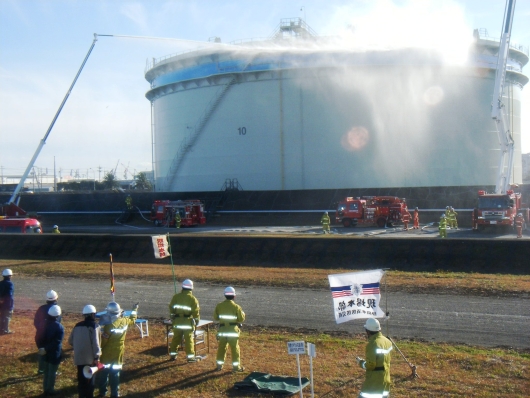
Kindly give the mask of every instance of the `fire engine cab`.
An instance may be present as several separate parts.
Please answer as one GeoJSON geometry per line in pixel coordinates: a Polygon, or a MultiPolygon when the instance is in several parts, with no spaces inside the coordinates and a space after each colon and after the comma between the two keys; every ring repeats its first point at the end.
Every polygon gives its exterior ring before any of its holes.
{"type": "Polygon", "coordinates": [[[0,233],[42,233],[42,227],[40,223],[37,219],[30,218],[14,217],[0,216],[0,233]]]}
{"type": "Polygon", "coordinates": [[[156,226],[176,227],[175,218],[177,212],[180,216],[181,220],[181,226],[192,226],[206,224],[206,219],[204,213],[204,204],[199,200],[180,200],[176,201],[162,200],[158,200],[153,202],[150,218],[156,226]]]}
{"type": "Polygon", "coordinates": [[[343,201],[339,202],[336,212],[336,222],[346,227],[354,227],[358,225],[376,225],[379,227],[391,227],[396,223],[402,221],[402,218],[408,211],[405,199],[389,196],[367,196],[363,197],[348,197],[343,201]]]}
{"type": "Polygon", "coordinates": [[[505,194],[489,194],[482,190],[478,192],[478,205],[473,214],[473,230],[483,230],[488,226],[511,228],[515,227],[515,218],[520,212],[527,223],[529,219],[529,208],[522,208],[522,197],[520,193],[516,193],[512,190],[507,190],[505,194]]]}

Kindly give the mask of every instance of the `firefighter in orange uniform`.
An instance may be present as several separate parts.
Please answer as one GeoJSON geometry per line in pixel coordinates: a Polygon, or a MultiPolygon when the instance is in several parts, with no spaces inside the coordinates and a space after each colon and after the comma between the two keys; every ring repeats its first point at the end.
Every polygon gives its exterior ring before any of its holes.
{"type": "Polygon", "coordinates": [[[409,230],[408,225],[410,221],[411,217],[410,213],[407,210],[403,216],[404,230],[409,230]]]}
{"type": "Polygon", "coordinates": [[[419,229],[419,210],[417,206],[414,211],[413,222],[413,229],[419,229]]]}
{"type": "Polygon", "coordinates": [[[524,222],[524,219],[522,213],[518,213],[515,219],[515,224],[517,232],[517,238],[522,238],[522,234],[524,222]]]}

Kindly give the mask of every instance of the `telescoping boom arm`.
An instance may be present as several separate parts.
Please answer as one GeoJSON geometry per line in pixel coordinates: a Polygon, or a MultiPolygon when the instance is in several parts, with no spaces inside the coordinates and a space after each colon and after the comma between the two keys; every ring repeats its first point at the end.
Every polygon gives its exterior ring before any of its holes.
{"type": "Polygon", "coordinates": [[[516,0],[507,0],[504,18],[502,34],[499,45],[498,57],[492,102],[491,116],[495,123],[497,131],[501,153],[499,163],[499,168],[495,190],[496,194],[505,194],[510,183],[511,175],[513,166],[514,144],[513,136],[506,119],[505,108],[503,102],[503,94],[506,77],[506,65],[508,57],[510,40],[514,11],[516,0]]]}
{"type": "Polygon", "coordinates": [[[48,137],[56,121],[71,93],[75,84],[83,69],[97,41],[98,34],[94,33],[94,38],[89,50],[71,85],[66,94],[50,125],[44,136],[41,140],[36,150],[25,171],[20,180],[20,181],[9,200],[8,204],[15,204],[26,179],[30,172],[48,137]]]}

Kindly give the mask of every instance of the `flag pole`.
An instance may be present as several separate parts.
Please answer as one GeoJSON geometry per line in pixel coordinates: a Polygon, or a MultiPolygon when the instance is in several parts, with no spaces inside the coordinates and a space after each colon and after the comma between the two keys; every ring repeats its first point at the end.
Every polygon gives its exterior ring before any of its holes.
{"type": "Polygon", "coordinates": [[[170,236],[168,232],[167,234],[168,248],[169,250],[171,262],[173,278],[174,282],[174,287],[175,295],[177,292],[176,278],[175,276],[174,265],[172,255],[172,249],[170,241],[170,236]]]}
{"type": "Polygon", "coordinates": [[[110,287],[111,297],[111,301],[115,301],[115,289],[113,267],[113,262],[112,255],[110,252],[109,256],[110,260],[110,287]]]}

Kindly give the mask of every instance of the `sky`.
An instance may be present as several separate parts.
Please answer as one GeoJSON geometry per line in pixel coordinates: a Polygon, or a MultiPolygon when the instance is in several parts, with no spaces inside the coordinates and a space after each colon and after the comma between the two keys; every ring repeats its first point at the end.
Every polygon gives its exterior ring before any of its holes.
{"type": "MultiPolygon", "coordinates": [[[[471,40],[473,28],[486,28],[491,37],[500,38],[505,4],[503,0],[340,0],[222,0],[0,0],[0,175],[5,183],[14,182],[7,177],[23,173],[50,125],[93,42],[95,33],[115,37],[98,37],[91,54],[35,163],[36,174],[53,176],[54,164],[59,182],[73,177],[101,179],[107,171],[115,170],[118,179],[131,179],[133,174],[152,169],[150,102],[144,97],[149,85],[144,77],[147,61],[168,55],[213,45],[209,40],[219,36],[224,44],[239,39],[264,38],[272,34],[282,18],[303,18],[320,35],[345,37],[354,28],[365,40],[368,46],[384,48],[400,46],[432,46],[454,51],[471,40]],[[115,36],[138,36],[142,38],[115,36]]],[[[530,0],[519,0],[516,5],[511,42],[530,46],[530,0]]],[[[523,91],[522,153],[530,153],[530,82],[523,91]]],[[[530,77],[530,64],[524,70],[530,77]]]]}

